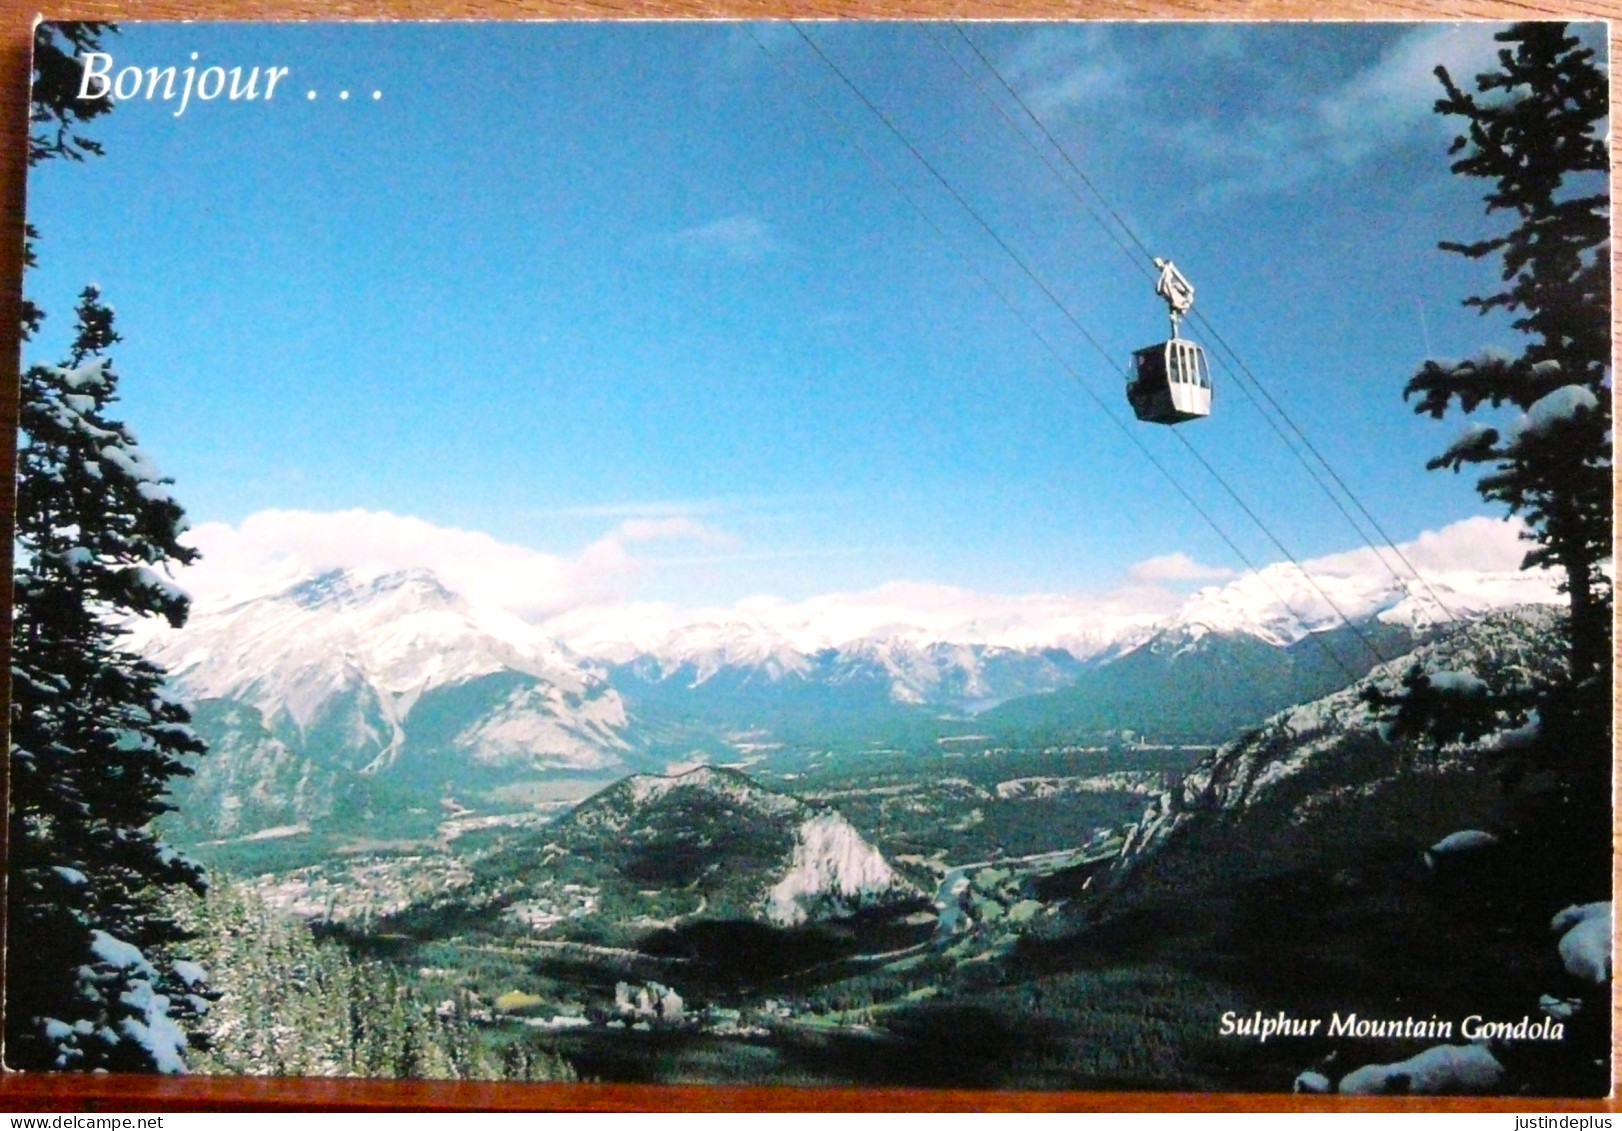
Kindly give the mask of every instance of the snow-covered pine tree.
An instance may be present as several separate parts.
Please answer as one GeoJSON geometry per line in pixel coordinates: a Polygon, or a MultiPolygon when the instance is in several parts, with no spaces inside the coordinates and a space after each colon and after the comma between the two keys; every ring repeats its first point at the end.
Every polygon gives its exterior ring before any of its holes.
{"type": "Polygon", "coordinates": [[[1388,711],[1393,734],[1423,737],[1433,744],[1472,743],[1492,732],[1507,795],[1500,830],[1520,837],[1524,857],[1542,869],[1549,898],[1571,903],[1605,898],[1611,882],[1611,662],[1612,586],[1602,566],[1612,553],[1612,447],[1608,153],[1604,136],[1609,86],[1594,54],[1560,22],[1517,23],[1499,35],[1498,69],[1476,76],[1474,93],[1464,91],[1443,66],[1435,69],[1445,94],[1434,106],[1439,114],[1463,119],[1464,132],[1452,142],[1452,172],[1492,182],[1484,200],[1488,216],[1508,211],[1515,225],[1500,235],[1467,243],[1443,242],[1441,249],[1473,259],[1500,259],[1502,290],[1464,300],[1483,313],[1503,309],[1526,340],[1519,356],[1491,349],[1460,363],[1426,361],[1405,386],[1417,413],[1440,419],[1455,407],[1468,416],[1484,406],[1521,410],[1506,428],[1471,422],[1449,448],[1427,464],[1432,470],[1484,465],[1477,492],[1524,519],[1534,544],[1522,567],[1558,569],[1570,603],[1565,678],[1492,695],[1473,685],[1452,688],[1415,669],[1398,695],[1370,697],[1388,711]]]}
{"type": "Polygon", "coordinates": [[[1464,300],[1483,313],[1500,309],[1515,315],[1512,326],[1529,337],[1519,357],[1493,350],[1461,363],[1426,362],[1407,384],[1404,398],[1417,398],[1416,412],[1440,419],[1455,405],[1467,415],[1484,405],[1517,407],[1524,414],[1507,429],[1475,424],[1429,465],[1433,470],[1480,463],[1491,468],[1476,484],[1480,495],[1525,518],[1535,544],[1523,567],[1559,569],[1571,603],[1570,664],[1572,679],[1580,682],[1599,672],[1610,658],[1611,585],[1599,566],[1611,554],[1612,484],[1610,368],[1609,157],[1604,136],[1609,93],[1604,72],[1564,23],[1518,23],[1500,35],[1499,70],[1476,76],[1476,93],[1464,92],[1442,66],[1436,72],[1445,90],[1436,112],[1464,119],[1465,132],[1452,142],[1453,172],[1493,182],[1485,200],[1487,214],[1508,210],[1516,222],[1505,234],[1467,243],[1443,242],[1442,249],[1474,259],[1501,257],[1502,290],[1464,300]]]}
{"type": "Polygon", "coordinates": [[[148,957],[181,936],[156,898],[166,885],[205,886],[201,870],[157,839],[150,822],[169,809],[164,794],[170,778],[191,772],[183,759],[203,752],[185,709],[165,692],[163,671],[121,646],[125,623],[134,617],[161,616],[177,627],[187,618],[188,598],[159,572],[168,562],[190,562],[196,554],[177,540],[185,526],[182,509],[128,428],[110,417],[119,381],[106,351],[117,341],[112,312],[89,287],[78,304],[76,339],[63,365],[29,367],[21,379],[14,582],[5,1060],[12,1069],[183,1070],[184,1020],[204,1008],[198,968],[182,961],[160,968],[148,957]]]}
{"type": "Polygon", "coordinates": [[[29,150],[29,165],[54,157],[78,161],[104,152],[100,144],[78,131],[80,125],[112,111],[114,103],[110,93],[95,97],[79,97],[83,74],[82,55],[102,50],[101,37],[118,29],[111,23],[88,21],[43,21],[36,27],[33,54],[29,150]]]}
{"type": "MultiPolygon", "coordinates": [[[[101,36],[118,30],[114,24],[87,21],[43,21],[36,26],[33,51],[28,164],[32,166],[51,159],[78,161],[103,152],[99,143],[78,131],[82,125],[113,110],[113,97],[78,98],[83,66],[80,55],[101,50],[101,36]]],[[[38,331],[44,313],[25,296],[20,306],[24,340],[38,331]]],[[[30,224],[25,226],[24,260],[27,267],[35,266],[33,247],[39,233],[30,224]]]]}

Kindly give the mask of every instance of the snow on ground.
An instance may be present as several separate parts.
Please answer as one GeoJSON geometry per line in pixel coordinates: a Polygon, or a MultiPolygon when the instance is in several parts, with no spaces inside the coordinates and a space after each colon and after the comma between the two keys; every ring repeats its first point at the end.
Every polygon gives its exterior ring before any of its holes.
{"type": "Polygon", "coordinates": [[[1563,933],[1558,945],[1559,954],[1568,973],[1587,982],[1601,984],[1610,981],[1612,972],[1612,905],[1609,901],[1569,907],[1556,914],[1551,923],[1551,930],[1563,933]]]}
{"type": "Polygon", "coordinates": [[[1439,863],[1451,857],[1471,854],[1491,847],[1499,843],[1498,837],[1486,831],[1470,829],[1457,831],[1446,836],[1431,846],[1424,854],[1426,866],[1435,869],[1439,863]]]}
{"type": "Polygon", "coordinates": [[[792,798],[757,787],[744,778],[720,772],[707,766],[699,767],[674,776],[638,775],[627,780],[632,800],[638,807],[650,804],[677,788],[700,788],[717,794],[738,803],[761,808],[768,812],[784,813],[793,811],[800,804],[792,798]]]}
{"type": "Polygon", "coordinates": [[[1343,1094],[1364,1095],[1399,1094],[1428,1095],[1466,1093],[1484,1093],[1496,1090],[1503,1076],[1503,1066],[1481,1045],[1441,1045],[1426,1050],[1406,1060],[1394,1063],[1367,1065],[1347,1074],[1340,1082],[1338,1091],[1343,1094]]]}

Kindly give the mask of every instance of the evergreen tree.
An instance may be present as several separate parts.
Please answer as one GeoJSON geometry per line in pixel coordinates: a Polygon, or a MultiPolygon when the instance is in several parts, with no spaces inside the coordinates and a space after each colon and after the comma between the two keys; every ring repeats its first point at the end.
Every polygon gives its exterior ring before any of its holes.
{"type": "Polygon", "coordinates": [[[1598,567],[1611,553],[1612,464],[1610,434],[1609,208],[1604,177],[1610,166],[1602,129],[1608,112],[1608,85],[1593,56],[1561,23],[1523,23],[1500,34],[1499,70],[1476,77],[1477,93],[1464,92],[1442,66],[1436,69],[1446,95],[1435,104],[1438,113],[1464,119],[1465,131],[1452,142],[1453,172],[1491,181],[1485,211],[1513,213],[1515,225],[1504,234],[1468,243],[1443,242],[1442,249],[1474,259],[1500,258],[1503,289],[1465,300],[1483,313],[1504,309],[1529,340],[1518,358],[1491,351],[1457,365],[1428,360],[1407,385],[1405,398],[1417,398],[1416,411],[1440,419],[1455,403],[1467,415],[1484,405],[1517,407],[1525,415],[1507,429],[1476,425],[1427,466],[1460,470],[1466,463],[1490,466],[1476,486],[1482,496],[1525,518],[1535,543],[1522,568],[1558,568],[1570,601],[1570,673],[1575,683],[1593,676],[1610,662],[1611,585],[1598,567]]]}
{"type": "MultiPolygon", "coordinates": [[[[186,618],[186,598],[153,569],[194,555],[177,542],[184,516],[128,429],[106,415],[116,399],[117,377],[105,352],[118,340],[111,312],[92,288],[81,296],[74,344],[62,366],[33,366],[21,377],[14,564],[5,1059],[12,1068],[182,1069],[186,1038],[179,1024],[206,1006],[200,968],[181,960],[158,968],[147,956],[182,935],[155,902],[164,885],[204,886],[200,870],[159,842],[149,830],[171,776],[189,772],[180,758],[203,751],[184,709],[164,693],[161,671],[120,647],[121,623],[135,616],[160,615],[176,625],[186,618]]],[[[29,165],[56,158],[78,161],[103,152],[79,127],[113,109],[111,99],[78,99],[81,53],[97,50],[109,23],[41,23],[35,31],[29,165]]],[[[37,331],[44,313],[25,299],[21,316],[24,340],[37,331]]],[[[24,256],[31,266],[36,232],[29,228],[24,256]]]]}
{"type": "MultiPolygon", "coordinates": [[[[169,902],[176,917],[197,935],[187,952],[210,971],[217,996],[192,1043],[201,1047],[188,1066],[195,1072],[243,1075],[364,1076],[385,1078],[573,1080],[575,1076],[567,1061],[538,1043],[516,1059],[491,1046],[476,1020],[477,1000],[467,989],[434,989],[395,965],[353,956],[341,941],[317,938],[307,923],[284,911],[273,910],[248,886],[223,882],[201,899],[173,892],[169,902]]],[[[545,1040],[522,1034],[518,1041],[545,1040]]]]}
{"type": "Polygon", "coordinates": [[[205,886],[200,869],[159,841],[150,826],[168,808],[164,793],[170,778],[190,772],[183,758],[203,752],[184,707],[166,693],[161,670],[121,646],[125,624],[134,617],[160,616],[176,627],[187,617],[188,598],[157,571],[169,562],[191,562],[196,552],[180,544],[184,513],[127,428],[111,417],[119,379],[106,352],[118,340],[111,312],[90,287],[79,301],[75,342],[61,366],[30,366],[21,379],[13,608],[10,817],[6,992],[6,1062],[11,1068],[181,1071],[186,1038],[179,1025],[204,1006],[196,969],[183,961],[159,968],[147,957],[182,935],[156,902],[165,885],[205,886]]]}
{"type": "Polygon", "coordinates": [[[99,143],[76,131],[79,125],[111,112],[114,103],[109,93],[96,98],[78,98],[83,66],[80,55],[101,50],[101,36],[117,28],[109,23],[81,21],[50,21],[40,23],[36,29],[32,64],[29,165],[51,158],[63,158],[78,161],[104,152],[99,143]]]}
{"type": "Polygon", "coordinates": [[[1497,824],[1520,840],[1522,865],[1537,874],[1536,888],[1551,902],[1604,898],[1610,888],[1611,778],[1611,583],[1600,567],[1611,556],[1612,504],[1608,155],[1603,133],[1608,107],[1608,84],[1593,55],[1562,23],[1521,23],[1499,34],[1498,69],[1476,76],[1474,92],[1465,92],[1442,66],[1435,71],[1444,91],[1436,112],[1464,120],[1450,150],[1454,173],[1492,182],[1484,200],[1489,217],[1503,211],[1515,220],[1508,232],[1469,243],[1443,242],[1442,249],[1471,259],[1499,260],[1502,289],[1464,300],[1483,313],[1502,309],[1526,339],[1519,357],[1492,349],[1459,364],[1426,361],[1404,389],[1418,413],[1440,419],[1456,406],[1465,415],[1487,406],[1520,410],[1514,422],[1502,428],[1476,422],[1428,465],[1432,470],[1484,466],[1477,492],[1525,520],[1532,543],[1522,567],[1558,570],[1569,601],[1566,671],[1560,679],[1492,692],[1467,680],[1444,685],[1418,669],[1408,674],[1403,693],[1369,698],[1389,711],[1393,736],[1420,736],[1434,744],[1475,742],[1494,731],[1506,801],[1497,824]]]}
{"type": "MultiPolygon", "coordinates": [[[[103,152],[99,143],[76,131],[84,123],[108,113],[114,106],[110,95],[84,99],[77,97],[82,73],[79,55],[99,50],[103,34],[116,31],[116,25],[96,22],[57,21],[40,23],[35,30],[33,55],[28,163],[31,167],[52,158],[80,161],[103,152]]],[[[44,313],[25,296],[22,303],[21,318],[25,340],[38,330],[44,313]]],[[[35,264],[33,248],[39,233],[30,224],[25,227],[24,261],[27,268],[35,264]]]]}

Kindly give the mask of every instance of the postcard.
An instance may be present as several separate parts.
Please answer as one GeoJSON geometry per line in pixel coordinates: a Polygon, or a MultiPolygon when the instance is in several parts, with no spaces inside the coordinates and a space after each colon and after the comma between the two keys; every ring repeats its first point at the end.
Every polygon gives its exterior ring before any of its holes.
{"type": "Polygon", "coordinates": [[[1610,1089],[1612,477],[1607,27],[1597,24],[775,23],[40,24],[34,61],[17,470],[4,1057],[8,1070],[871,1087],[1603,1096],[1610,1089]]]}

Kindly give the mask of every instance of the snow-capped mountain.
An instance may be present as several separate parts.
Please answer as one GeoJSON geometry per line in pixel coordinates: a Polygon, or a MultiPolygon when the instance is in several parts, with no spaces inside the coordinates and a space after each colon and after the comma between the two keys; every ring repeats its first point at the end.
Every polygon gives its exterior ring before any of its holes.
{"type": "Polygon", "coordinates": [[[775,718],[781,726],[806,713],[819,716],[843,711],[854,714],[923,712],[961,717],[1014,698],[1056,690],[1069,684],[1084,666],[1063,649],[1021,650],[981,645],[889,639],[866,639],[809,654],[793,653],[790,662],[715,664],[710,657],[679,661],[646,656],[609,668],[611,679],[624,696],[630,711],[646,720],[675,710],[737,725],[758,725],[775,718]]]}
{"type": "Polygon", "coordinates": [[[1431,569],[1424,586],[1402,585],[1354,554],[1316,562],[1310,579],[1296,565],[1280,566],[1195,594],[1171,617],[1092,609],[1063,597],[990,598],[963,615],[963,594],[935,587],[895,586],[863,596],[831,596],[795,605],[757,600],[724,613],[635,617],[626,609],[579,609],[537,624],[456,594],[428,571],[331,571],[200,604],[183,630],[142,625],[131,638],[199,711],[200,728],[216,752],[179,791],[195,834],[232,835],[401,806],[430,807],[456,789],[500,789],[540,774],[620,773],[699,756],[725,762],[738,754],[740,741],[817,743],[914,735],[972,715],[1024,729],[1149,729],[1136,717],[1170,720],[1166,688],[1193,690],[1186,714],[1208,716],[1204,729],[1178,726],[1164,740],[1213,742],[1279,708],[1341,687],[1383,657],[1407,650],[1437,621],[1508,603],[1553,599],[1553,587],[1544,576],[1431,569]],[[1357,657],[1356,638],[1385,638],[1382,655],[1357,657]]]}
{"type": "Polygon", "coordinates": [[[1151,743],[1213,744],[1222,742],[1280,709],[1325,695],[1347,685],[1382,661],[1407,653],[1434,631],[1368,620],[1319,630],[1282,645],[1256,633],[1214,631],[1200,623],[1170,627],[1141,645],[1084,668],[1068,685],[1048,694],[1028,696],[994,707],[976,720],[984,729],[1013,736],[1026,735],[1050,740],[1063,736],[1131,732],[1151,743]]]}
{"type": "Polygon", "coordinates": [[[444,796],[479,785],[487,788],[546,772],[617,772],[626,768],[625,707],[600,670],[571,656],[547,635],[502,611],[474,607],[422,570],[381,574],[334,571],[244,598],[198,607],[183,630],[144,628],[134,639],[148,657],[167,669],[173,689],[194,708],[196,727],[213,752],[175,786],[177,833],[199,839],[240,836],[331,821],[364,822],[412,808],[429,813],[444,796]]]}
{"type": "MultiPolygon", "coordinates": [[[[1451,750],[1421,758],[1403,755],[1387,741],[1381,717],[1364,696],[1372,689],[1387,695],[1399,694],[1408,671],[1418,666],[1439,686],[1478,686],[1500,692],[1537,686],[1556,678],[1564,663],[1563,615],[1553,606],[1525,606],[1489,614],[1462,631],[1451,631],[1373,668],[1356,682],[1325,696],[1284,709],[1240,737],[1207,755],[1184,776],[1176,794],[1154,802],[1129,843],[1125,865],[1153,856],[1180,828],[1223,824],[1228,837],[1239,821],[1267,829],[1267,836],[1302,842],[1298,829],[1311,822],[1335,820],[1356,828],[1359,820],[1346,812],[1373,812],[1415,783],[1481,771],[1479,764],[1525,740],[1536,724],[1495,734],[1470,751],[1451,750]]],[[[1422,847],[1450,831],[1433,795],[1426,806],[1402,812],[1402,819],[1441,822],[1433,828],[1407,831],[1422,847]]],[[[1239,838],[1255,864],[1256,843],[1239,838]]],[[[1497,783],[1482,796],[1491,798],[1503,788],[1497,783]]],[[[1479,802],[1482,798],[1465,793],[1464,801],[1479,802]]]]}
{"type": "MultiPolygon", "coordinates": [[[[1219,743],[1283,708],[1327,695],[1460,622],[1473,622],[1494,611],[1548,605],[1561,600],[1553,576],[1544,572],[1468,570],[1446,562],[1430,564],[1418,578],[1388,550],[1383,563],[1369,550],[1317,560],[1309,571],[1294,563],[1275,564],[1221,586],[1201,589],[1143,639],[1127,639],[1089,665],[1067,686],[1051,694],[1019,699],[990,711],[986,724],[1044,733],[1131,730],[1154,742],[1219,743]]],[[[1423,542],[1408,552],[1422,553],[1423,542]]]]}
{"type": "Polygon", "coordinates": [[[544,626],[573,651],[610,665],[652,661],[669,674],[685,667],[698,683],[726,669],[748,668],[776,678],[810,671],[809,658],[830,652],[873,658],[898,675],[898,700],[920,687],[915,675],[918,654],[942,645],[1019,652],[1059,649],[1084,662],[1121,654],[1165,633],[1248,635],[1281,647],[1351,620],[1422,628],[1504,607],[1560,601],[1553,574],[1518,569],[1523,546],[1513,525],[1478,516],[1391,548],[1356,550],[1297,563],[1279,563],[1200,590],[1175,605],[1171,593],[1093,596],[1057,593],[998,596],[931,584],[893,583],[860,593],[834,593],[796,602],[755,597],[724,608],[679,609],[655,604],[585,605],[547,619],[544,626]]]}
{"type": "Polygon", "coordinates": [[[983,717],[989,725],[1045,734],[1132,730],[1154,741],[1219,742],[1280,708],[1329,693],[1458,619],[1472,619],[1494,608],[1558,600],[1553,581],[1545,574],[1429,567],[1421,580],[1384,567],[1368,551],[1319,561],[1310,572],[1288,562],[1194,594],[1170,617],[1103,616],[1085,632],[1060,598],[1030,598],[1055,618],[1045,638],[1031,619],[982,617],[950,624],[938,623],[939,605],[922,607],[911,624],[886,603],[879,611],[892,619],[855,637],[841,638],[836,629],[866,627],[877,618],[856,616],[853,598],[819,621],[833,599],[793,607],[762,604],[663,630],[636,649],[584,631],[578,617],[561,626],[576,644],[602,655],[633,713],[664,716],[673,711],[751,727],[770,720],[782,738],[787,727],[824,726],[834,714],[873,720],[888,706],[983,717]]]}
{"type": "Polygon", "coordinates": [[[188,698],[232,698],[255,705],[267,718],[307,727],[336,693],[364,685],[376,693],[383,718],[395,728],[425,692],[501,672],[521,673],[593,703],[573,728],[592,744],[623,727],[610,693],[596,695],[603,665],[634,667],[641,678],[702,685],[726,671],[745,671],[766,680],[882,678],[895,702],[963,708],[1051,689],[1072,675],[1027,662],[1034,655],[1086,663],[1121,656],[1155,639],[1199,640],[1205,634],[1252,637],[1280,648],[1351,621],[1421,628],[1507,606],[1558,601],[1554,579],[1547,573],[1466,569],[1427,550],[1424,537],[1406,549],[1424,563],[1422,580],[1391,552],[1356,551],[1299,565],[1283,562],[1194,594],[1168,617],[1060,595],[988,597],[940,586],[895,584],[862,594],[835,594],[796,603],[757,598],[727,609],[675,610],[664,606],[590,605],[533,624],[493,604],[468,602],[424,568],[388,573],[336,570],[198,607],[183,631],[143,625],[135,643],[165,668],[188,698]]]}
{"type": "Polygon", "coordinates": [[[1004,619],[939,615],[929,605],[945,598],[939,587],[899,587],[918,591],[919,605],[909,611],[895,592],[882,592],[875,608],[854,598],[829,598],[796,606],[757,602],[726,610],[699,610],[679,615],[662,608],[581,609],[545,623],[572,650],[607,666],[622,689],[630,693],[621,676],[642,687],[661,684],[711,695],[748,683],[758,692],[767,687],[881,688],[881,697],[896,705],[927,707],[954,713],[973,713],[1009,699],[1056,689],[1072,679],[1083,660],[1149,637],[1155,618],[1141,613],[1123,616],[1101,614],[1090,624],[1074,602],[1044,597],[1022,600],[1019,615],[1004,619]]]}
{"type": "Polygon", "coordinates": [[[1498,608],[1560,601],[1554,576],[1543,572],[1488,572],[1460,569],[1426,569],[1417,578],[1387,550],[1391,569],[1374,567],[1372,550],[1322,560],[1310,571],[1292,563],[1277,563],[1219,587],[1206,588],[1193,595],[1173,617],[1157,626],[1157,634],[1185,631],[1192,640],[1206,632],[1252,636],[1278,646],[1292,645],[1311,634],[1337,628],[1346,623],[1374,622],[1421,629],[1476,616],[1498,608]]]}
{"type": "Polygon", "coordinates": [[[803,657],[844,650],[865,641],[883,641],[892,646],[918,649],[942,643],[1023,651],[1060,648],[1082,658],[1107,650],[1127,638],[1145,635],[1162,617],[1137,605],[1066,594],[990,595],[942,585],[898,582],[857,593],[833,593],[793,603],[774,598],[750,598],[727,607],[686,609],[654,604],[586,605],[548,618],[544,626],[574,651],[606,663],[622,664],[648,657],[672,669],[689,664],[701,673],[742,665],[797,670],[803,657]]]}
{"type": "Polygon", "coordinates": [[[502,697],[499,709],[454,738],[457,746],[487,764],[540,754],[563,765],[601,765],[605,750],[623,748],[624,711],[618,697],[595,670],[572,657],[546,634],[501,610],[475,607],[446,589],[425,569],[371,576],[338,570],[266,594],[196,610],[184,631],[156,629],[137,644],[168,672],[175,689],[187,700],[226,699],[255,708],[270,729],[304,737],[341,713],[356,745],[376,752],[362,768],[371,773],[393,764],[406,746],[406,722],[426,694],[500,674],[529,677],[502,697]]]}

